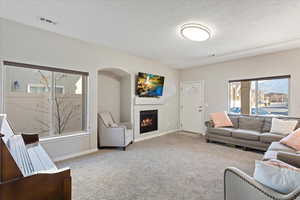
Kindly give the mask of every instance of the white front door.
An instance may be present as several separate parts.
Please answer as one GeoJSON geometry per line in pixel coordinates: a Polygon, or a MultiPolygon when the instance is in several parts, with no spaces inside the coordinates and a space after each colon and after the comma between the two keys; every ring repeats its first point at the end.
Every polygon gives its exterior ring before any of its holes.
{"type": "Polygon", "coordinates": [[[196,82],[182,82],[181,85],[181,108],[181,118],[181,126],[182,130],[187,131],[198,133],[203,133],[204,129],[204,117],[203,113],[204,105],[203,107],[204,101],[204,82],[202,81],[196,82]]]}

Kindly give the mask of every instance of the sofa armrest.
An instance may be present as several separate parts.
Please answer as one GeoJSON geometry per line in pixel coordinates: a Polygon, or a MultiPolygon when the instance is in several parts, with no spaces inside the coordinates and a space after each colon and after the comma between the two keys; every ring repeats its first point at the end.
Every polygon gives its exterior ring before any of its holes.
{"type": "Polygon", "coordinates": [[[277,155],[277,159],[294,166],[298,168],[300,168],[300,154],[297,154],[285,152],[278,152],[277,155]]]}
{"type": "Polygon", "coordinates": [[[298,188],[289,194],[282,194],[264,186],[256,181],[254,178],[248,175],[240,170],[236,168],[231,167],[226,169],[224,175],[224,200],[252,200],[256,199],[263,200],[291,200],[295,199],[299,196],[300,192],[300,188],[298,188]]]}
{"type": "Polygon", "coordinates": [[[211,121],[206,121],[205,124],[206,127],[209,128],[213,128],[214,126],[214,125],[213,121],[209,120],[211,121]]]}

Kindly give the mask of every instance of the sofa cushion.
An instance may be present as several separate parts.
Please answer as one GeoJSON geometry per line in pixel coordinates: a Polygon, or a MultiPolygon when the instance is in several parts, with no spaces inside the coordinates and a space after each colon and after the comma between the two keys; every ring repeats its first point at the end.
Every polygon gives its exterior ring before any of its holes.
{"type": "Polygon", "coordinates": [[[209,128],[208,131],[209,133],[213,133],[217,135],[226,136],[231,137],[233,128],[209,128]]]}
{"type": "Polygon", "coordinates": [[[237,138],[248,140],[258,141],[260,136],[260,132],[256,131],[241,129],[236,129],[232,131],[232,137],[237,138]]]}
{"type": "Polygon", "coordinates": [[[276,151],[289,152],[294,153],[297,152],[293,149],[285,145],[280,143],[281,142],[272,142],[268,149],[268,151],[276,151]]]}
{"type": "Polygon", "coordinates": [[[234,128],[237,129],[239,128],[239,116],[231,115],[229,115],[229,117],[232,123],[234,128]]]}
{"type": "Polygon", "coordinates": [[[270,132],[272,124],[272,118],[270,117],[266,117],[265,116],[264,121],[262,128],[262,132],[264,133],[265,132],[270,132]]]}
{"type": "Polygon", "coordinates": [[[261,132],[264,120],[263,118],[255,117],[241,116],[239,119],[239,129],[253,130],[254,131],[261,132]]]}
{"type": "Polygon", "coordinates": [[[270,133],[262,133],[260,136],[260,141],[266,143],[270,143],[280,141],[284,136],[276,134],[270,133]]]}

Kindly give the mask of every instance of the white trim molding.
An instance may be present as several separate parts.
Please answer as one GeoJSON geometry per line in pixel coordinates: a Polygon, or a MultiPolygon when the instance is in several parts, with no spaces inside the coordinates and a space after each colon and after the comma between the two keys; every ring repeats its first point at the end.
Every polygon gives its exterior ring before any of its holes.
{"type": "Polygon", "coordinates": [[[77,153],[71,154],[64,156],[58,157],[53,159],[54,162],[58,162],[70,159],[75,158],[82,156],[88,155],[94,153],[98,151],[98,149],[92,149],[90,150],[84,151],[77,153]]]}
{"type": "Polygon", "coordinates": [[[162,136],[168,134],[175,133],[181,131],[180,129],[173,129],[175,130],[171,130],[156,134],[154,134],[143,137],[138,138],[134,140],[134,142],[138,142],[146,140],[153,138],[162,136]]]}

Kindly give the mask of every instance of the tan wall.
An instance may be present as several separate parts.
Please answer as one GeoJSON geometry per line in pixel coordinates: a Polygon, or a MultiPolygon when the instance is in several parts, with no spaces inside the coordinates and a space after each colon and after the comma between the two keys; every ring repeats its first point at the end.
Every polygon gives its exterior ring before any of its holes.
{"type": "Polygon", "coordinates": [[[205,82],[205,101],[207,106],[206,111],[206,118],[208,118],[208,113],[226,110],[228,109],[228,81],[232,80],[253,78],[284,75],[291,75],[290,88],[290,103],[289,107],[290,115],[300,117],[300,96],[297,91],[300,91],[300,49],[293,49],[295,50],[284,51],[276,53],[257,56],[221,63],[202,66],[181,71],[181,81],[204,80],[205,82]]]}
{"type": "Polygon", "coordinates": [[[106,74],[100,73],[98,75],[98,93],[102,95],[99,95],[98,106],[98,112],[107,111],[111,113],[113,117],[116,122],[120,122],[120,92],[121,94],[120,87],[120,80],[115,77],[106,74]]]}
{"type": "Polygon", "coordinates": [[[73,154],[77,154],[97,148],[97,109],[98,105],[97,98],[97,72],[101,69],[110,67],[115,68],[120,68],[133,74],[140,72],[158,74],[166,77],[165,84],[172,87],[176,88],[176,92],[168,94],[165,103],[159,106],[159,112],[163,117],[159,117],[159,132],[171,131],[178,128],[179,110],[178,86],[179,80],[179,71],[148,59],[132,56],[122,52],[101,46],[88,43],[75,39],[35,28],[0,18],[0,58],[5,60],[35,64],[89,72],[89,82],[88,113],[89,115],[88,134],[69,138],[63,138],[56,140],[44,142],[46,148],[52,157],[59,158],[73,154]]]}

